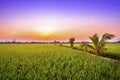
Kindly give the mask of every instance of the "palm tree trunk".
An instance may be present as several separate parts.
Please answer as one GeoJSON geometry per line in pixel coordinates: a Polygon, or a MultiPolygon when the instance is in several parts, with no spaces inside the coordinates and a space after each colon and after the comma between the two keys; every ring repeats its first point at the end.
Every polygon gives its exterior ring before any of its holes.
{"type": "Polygon", "coordinates": [[[73,44],[71,42],[71,47],[73,47],[73,44]]]}

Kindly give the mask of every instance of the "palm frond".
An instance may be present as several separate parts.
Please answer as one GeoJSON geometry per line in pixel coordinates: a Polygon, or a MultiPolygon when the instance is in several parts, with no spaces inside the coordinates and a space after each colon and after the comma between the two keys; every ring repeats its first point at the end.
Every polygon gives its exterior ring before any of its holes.
{"type": "Polygon", "coordinates": [[[105,33],[102,38],[102,40],[109,40],[115,37],[115,35],[107,33],[105,33]]]}
{"type": "Polygon", "coordinates": [[[90,45],[86,45],[93,50],[96,55],[100,55],[102,52],[103,54],[106,49],[105,46],[106,45],[106,41],[111,39],[115,37],[115,35],[106,33],[102,36],[102,38],[99,42],[99,36],[96,34],[95,34],[91,37],[89,37],[92,42],[93,42],[94,46],[90,45]]]}
{"type": "Polygon", "coordinates": [[[89,45],[86,46],[94,50],[95,48],[91,45],[87,44],[89,45]]]}
{"type": "Polygon", "coordinates": [[[104,47],[105,47],[106,43],[106,42],[101,40],[99,43],[99,46],[104,47]]]}
{"type": "Polygon", "coordinates": [[[99,40],[99,36],[96,34],[94,34],[93,37],[88,37],[91,39],[89,40],[93,40],[92,41],[96,46],[98,44],[99,40]]]}

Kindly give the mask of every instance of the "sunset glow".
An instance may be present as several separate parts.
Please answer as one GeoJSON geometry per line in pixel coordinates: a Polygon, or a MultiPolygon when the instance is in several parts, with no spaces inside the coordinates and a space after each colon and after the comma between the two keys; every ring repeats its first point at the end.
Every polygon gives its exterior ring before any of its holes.
{"type": "Polygon", "coordinates": [[[53,33],[55,32],[55,28],[50,26],[41,26],[43,27],[38,27],[37,29],[38,33],[39,33],[44,36],[48,36],[53,33]]]}
{"type": "Polygon", "coordinates": [[[59,40],[66,41],[71,37],[75,37],[77,41],[88,40],[89,40],[89,36],[94,35],[92,34],[97,33],[100,35],[107,33],[115,34],[116,36],[117,37],[113,40],[116,41],[120,40],[120,1],[118,0],[0,0],[0,41],[9,41],[14,39],[15,38],[19,41],[28,41],[35,40],[40,41],[55,40],[59,40]]]}

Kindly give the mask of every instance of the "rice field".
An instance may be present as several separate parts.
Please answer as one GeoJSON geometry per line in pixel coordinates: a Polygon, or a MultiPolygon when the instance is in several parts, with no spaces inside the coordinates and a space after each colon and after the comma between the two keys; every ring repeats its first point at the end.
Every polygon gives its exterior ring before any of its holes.
{"type": "Polygon", "coordinates": [[[107,50],[102,56],[108,57],[111,58],[116,59],[120,61],[120,43],[116,43],[118,44],[109,44],[106,46],[107,50]]]}
{"type": "Polygon", "coordinates": [[[0,80],[120,80],[120,65],[119,63],[115,63],[110,61],[104,60],[96,56],[92,56],[89,54],[68,48],[67,48],[52,44],[0,44],[0,80]]]}
{"type": "MultiPolygon", "coordinates": [[[[105,53],[104,53],[100,55],[106,57],[110,58],[115,59],[120,61],[120,43],[110,43],[106,45],[106,46],[107,49],[105,53]]],[[[80,45],[82,44],[74,44],[74,47],[78,48],[79,49],[80,49],[80,45]]],[[[70,44],[62,44],[65,46],[70,47],[70,44]]]]}

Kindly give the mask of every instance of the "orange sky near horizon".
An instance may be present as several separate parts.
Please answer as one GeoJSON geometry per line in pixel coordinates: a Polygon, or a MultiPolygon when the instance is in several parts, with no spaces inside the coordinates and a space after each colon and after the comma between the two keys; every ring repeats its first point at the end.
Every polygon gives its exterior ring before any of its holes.
{"type": "Polygon", "coordinates": [[[56,20],[54,20],[52,21],[47,19],[42,22],[29,24],[32,22],[26,24],[22,23],[19,27],[18,25],[20,25],[15,23],[0,24],[0,39],[9,40],[14,40],[12,39],[16,38],[16,40],[36,40],[40,41],[49,40],[67,40],[71,37],[75,37],[77,41],[78,40],[89,40],[89,38],[88,37],[93,35],[94,33],[98,33],[100,36],[105,33],[111,33],[117,36],[115,37],[118,38],[120,37],[119,29],[120,31],[119,23],[115,22],[103,21],[100,22],[99,20],[95,19],[93,20],[92,18],[90,21],[86,21],[78,22],[82,20],[77,21],[78,19],[77,20],[73,19],[69,19],[69,21],[64,20],[64,22],[62,22],[62,20],[57,22],[56,20]],[[118,26],[119,27],[112,27],[114,26],[118,26]],[[56,21],[56,22],[55,24],[54,21],[56,21]]]}

